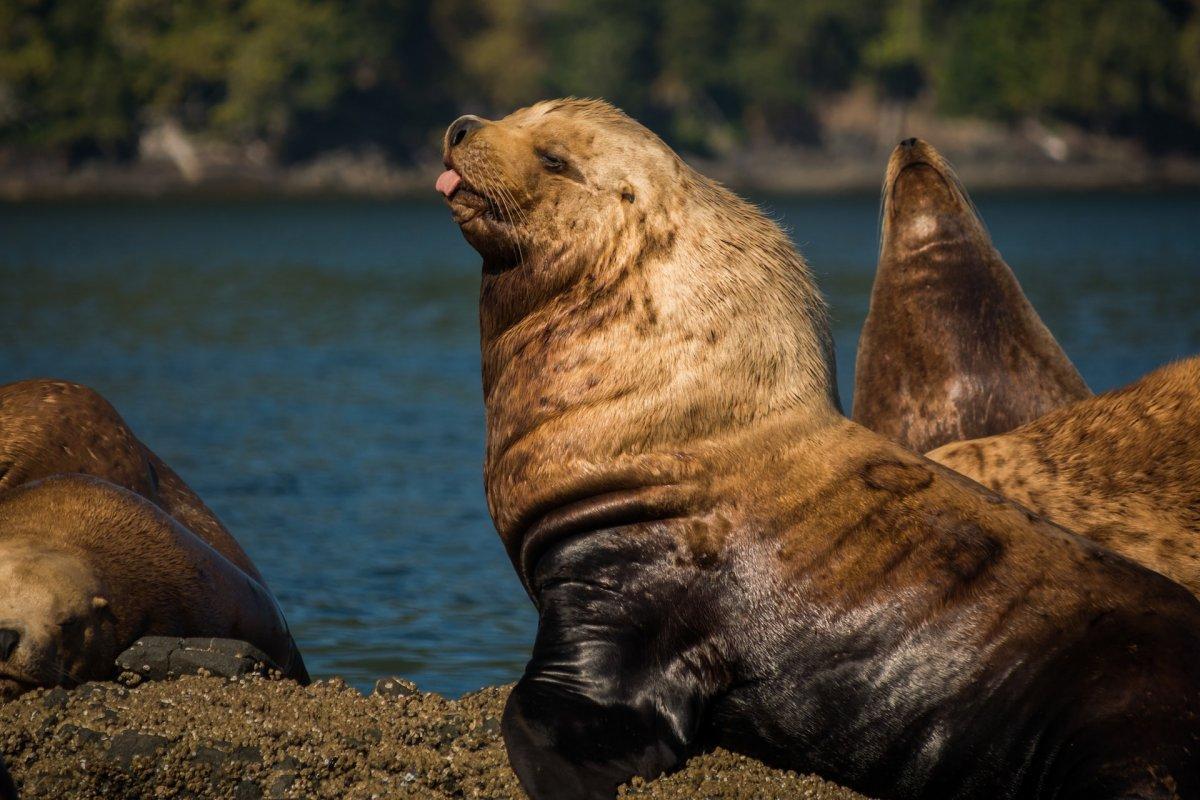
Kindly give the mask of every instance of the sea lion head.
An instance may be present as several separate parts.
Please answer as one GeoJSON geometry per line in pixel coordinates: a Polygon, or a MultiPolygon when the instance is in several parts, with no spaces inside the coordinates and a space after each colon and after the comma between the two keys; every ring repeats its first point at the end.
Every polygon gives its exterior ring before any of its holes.
{"type": "Polygon", "coordinates": [[[656,135],[606,102],[568,99],[538,103],[496,121],[463,116],[447,129],[444,152],[447,169],[437,182],[468,242],[482,254],[481,319],[484,390],[488,425],[486,477],[489,503],[502,536],[511,548],[532,509],[553,507],[559,497],[667,480],[695,447],[787,411],[813,416],[838,413],[832,347],[824,304],[805,263],[780,228],[751,205],[689,167],[656,135]]]}
{"type": "Polygon", "coordinates": [[[497,313],[498,324],[521,314],[590,273],[591,280],[603,281],[648,246],[669,246],[671,204],[662,197],[684,167],[676,154],[651,132],[609,104],[597,101],[562,100],[539,103],[494,121],[466,115],[453,123],[446,132],[444,146],[445,171],[438,182],[467,241],[484,257],[484,273],[496,274],[522,265],[518,280],[497,283],[494,289],[513,287],[486,310],[497,313]]]}
{"type": "Polygon", "coordinates": [[[930,144],[915,138],[902,141],[891,154],[884,184],[880,255],[867,318],[859,338],[853,420],[918,452],[926,452],[948,442],[1006,432],[1068,402],[1091,396],[1084,381],[1030,304],[1013,273],[998,252],[969,197],[946,160],[930,144]]]}
{"type": "Polygon", "coordinates": [[[881,243],[884,259],[892,252],[906,255],[940,243],[949,243],[975,251],[974,257],[959,251],[956,256],[967,264],[976,258],[985,261],[998,257],[983,223],[970,199],[949,163],[933,146],[918,138],[903,140],[894,150],[888,164],[883,190],[883,229],[881,243]]]}
{"type": "Polygon", "coordinates": [[[0,699],[8,698],[38,686],[75,685],[98,676],[97,665],[111,666],[116,655],[116,633],[107,593],[95,570],[76,553],[9,541],[0,548],[0,699]]]}

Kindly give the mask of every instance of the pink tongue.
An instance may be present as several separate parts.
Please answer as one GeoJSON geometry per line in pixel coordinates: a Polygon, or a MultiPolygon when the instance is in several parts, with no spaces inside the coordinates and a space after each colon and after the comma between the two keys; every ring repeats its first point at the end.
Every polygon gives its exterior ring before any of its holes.
{"type": "Polygon", "coordinates": [[[452,196],[459,186],[462,180],[460,175],[455,170],[451,169],[442,173],[437,179],[435,186],[436,190],[448,198],[452,196]]]}

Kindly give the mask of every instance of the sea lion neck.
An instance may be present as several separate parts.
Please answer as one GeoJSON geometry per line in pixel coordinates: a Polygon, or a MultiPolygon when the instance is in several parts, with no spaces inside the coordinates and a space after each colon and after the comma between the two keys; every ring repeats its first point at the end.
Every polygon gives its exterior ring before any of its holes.
{"type": "Polygon", "coordinates": [[[822,301],[803,261],[780,230],[750,205],[688,170],[654,210],[630,209],[627,230],[606,233],[607,245],[573,262],[572,242],[561,243],[555,256],[564,266],[561,283],[536,282],[542,297],[524,313],[514,315],[524,267],[484,277],[481,298],[482,353],[487,424],[486,486],[492,517],[514,561],[518,559],[521,538],[533,519],[581,498],[641,487],[690,484],[714,473],[713,442],[733,441],[769,418],[792,417],[802,427],[838,417],[831,342],[822,301]]]}

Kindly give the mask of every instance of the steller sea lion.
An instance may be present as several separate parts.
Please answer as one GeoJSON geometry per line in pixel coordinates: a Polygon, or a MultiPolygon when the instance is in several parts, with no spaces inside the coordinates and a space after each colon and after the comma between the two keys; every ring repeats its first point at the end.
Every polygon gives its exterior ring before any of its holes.
{"type": "Polygon", "coordinates": [[[1163,367],[1130,385],[1054,411],[1007,434],[946,445],[928,454],[929,458],[943,464],[1060,525],[1171,578],[1200,596],[1200,356],[1163,367]]]}
{"type": "Polygon", "coordinates": [[[100,478],[74,474],[54,476],[25,484],[0,495],[0,699],[39,686],[72,685],[113,677],[115,657],[139,638],[147,635],[237,638],[251,643],[271,657],[287,676],[307,683],[306,673],[283,616],[269,590],[145,498],[100,478]]]}
{"type": "Polygon", "coordinates": [[[932,146],[918,139],[908,139],[895,148],[889,161],[883,192],[881,251],[867,316],[858,344],[852,419],[921,454],[948,442],[1003,433],[1059,407],[1091,396],[1088,387],[1026,298],[1013,273],[997,251],[967,195],[950,166],[932,146]]]}
{"type": "MultiPolygon", "coordinates": [[[[223,562],[240,571],[271,598],[268,586],[253,562],[215,515],[171,468],[140,442],[119,414],[100,394],[83,385],[64,381],[37,379],[0,386],[0,501],[16,490],[52,476],[72,474],[89,475],[143,497],[223,557],[223,562]]],[[[93,510],[100,518],[114,520],[108,530],[118,531],[116,509],[109,494],[95,490],[89,483],[78,502],[70,504],[69,509],[84,510],[87,499],[107,504],[93,510]]],[[[285,666],[289,676],[307,684],[308,678],[303,661],[293,642],[285,666]]],[[[60,505],[37,512],[47,521],[56,514],[65,513],[68,506],[60,505]]],[[[53,591],[30,583],[14,587],[22,592],[53,591]]],[[[68,527],[80,524],[78,519],[60,519],[58,524],[68,527]]],[[[40,492],[37,498],[58,498],[62,492],[40,492]]],[[[217,602],[212,598],[187,598],[187,603],[217,602]]],[[[185,630],[182,635],[205,636],[205,632],[185,630]]],[[[18,571],[34,581],[35,571],[18,571]]],[[[138,543],[130,541],[131,554],[138,552],[138,543]]],[[[89,658],[90,669],[102,669],[89,658]]],[[[5,643],[0,629],[0,652],[5,643]]],[[[0,539],[9,533],[0,527],[0,539]]],[[[259,613],[247,608],[246,614],[259,613]]]]}
{"type": "Polygon", "coordinates": [[[140,442],[112,405],[92,388],[66,381],[39,379],[0,385],[0,493],[22,484],[55,474],[74,473],[95,475],[149,499],[260,583],[266,583],[249,557],[215,515],[171,468],[140,442]]]}
{"type": "Polygon", "coordinates": [[[1052,524],[840,415],[833,387],[832,349],[825,309],[807,268],[784,234],[755,208],[691,169],[654,134],[605,102],[564,100],[534,104],[497,121],[463,116],[446,131],[443,174],[436,181],[465,237],[483,255],[480,320],[487,432],[486,495],[497,530],[540,615],[532,657],[508,701],[501,727],[514,769],[532,798],[608,798],[632,776],[656,777],[702,749],[719,744],[797,770],[816,772],[866,794],[894,798],[1200,798],[1200,603],[1179,585],[1052,524]]]}

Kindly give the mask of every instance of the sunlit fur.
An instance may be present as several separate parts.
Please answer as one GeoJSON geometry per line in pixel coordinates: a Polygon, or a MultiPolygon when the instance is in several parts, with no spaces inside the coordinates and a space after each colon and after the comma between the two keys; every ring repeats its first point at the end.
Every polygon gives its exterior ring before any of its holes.
{"type": "Polygon", "coordinates": [[[256,580],[264,582],[255,565],[217,517],[168,465],[159,458],[138,439],[113,406],[95,390],[75,382],[47,379],[34,379],[0,385],[0,492],[56,474],[79,473],[98,476],[150,500],[256,580]]]}
{"type": "Polygon", "coordinates": [[[631,776],[655,777],[712,743],[754,754],[791,769],[815,771],[873,797],[928,798],[1200,797],[1200,775],[1191,747],[1200,727],[1200,603],[1178,585],[1063,530],[838,414],[826,316],[809,274],[782,231],[745,203],[690,170],[654,136],[605,104],[564,100],[524,109],[496,123],[456,122],[444,156],[466,186],[453,195],[453,175],[438,179],[468,240],[483,254],[481,325],[487,425],[487,492],[494,520],[540,615],[528,668],[510,696],[501,725],[510,760],[527,792],[534,798],[608,798],[631,776]]]}
{"type": "Polygon", "coordinates": [[[854,420],[920,453],[947,442],[1005,432],[1054,409],[1091,395],[1085,383],[1026,298],[1014,274],[999,254],[955,173],[937,150],[919,139],[901,143],[890,157],[883,193],[881,250],[868,315],[859,341],[853,414],[854,420]]]}
{"type": "Polygon", "coordinates": [[[838,413],[833,358],[825,307],[805,264],[783,232],[755,208],[688,166],[654,134],[605,102],[585,100],[543,102],[487,125],[447,157],[469,186],[488,196],[502,219],[480,218],[463,226],[464,234],[485,256],[481,304],[484,389],[488,412],[487,467],[489,504],[504,539],[513,547],[522,519],[590,471],[633,471],[661,481],[687,467],[677,452],[786,411],[821,420],[838,413]],[[538,152],[548,150],[567,160],[563,173],[543,167],[538,152]]]}
{"type": "Polygon", "coordinates": [[[0,662],[0,696],[9,696],[32,686],[74,685],[96,675],[93,664],[111,661],[117,655],[114,624],[107,597],[107,590],[100,576],[83,555],[69,548],[48,547],[42,542],[0,539],[0,627],[18,631],[20,637],[11,654],[0,662]]]}
{"type": "Polygon", "coordinates": [[[1052,412],[1007,434],[946,445],[930,453],[929,457],[1024,505],[1029,509],[1173,579],[1200,596],[1200,358],[1193,358],[1164,367],[1128,386],[1052,412]]]}
{"type": "Polygon", "coordinates": [[[0,661],[0,691],[10,694],[36,687],[112,678],[115,656],[143,635],[244,639],[264,651],[294,678],[307,680],[285,622],[273,598],[264,587],[144,498],[99,478],[80,475],[60,475],[24,484],[0,495],[0,626],[21,633],[15,649],[8,659],[0,661]]]}

